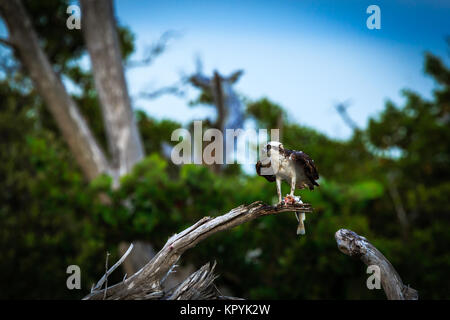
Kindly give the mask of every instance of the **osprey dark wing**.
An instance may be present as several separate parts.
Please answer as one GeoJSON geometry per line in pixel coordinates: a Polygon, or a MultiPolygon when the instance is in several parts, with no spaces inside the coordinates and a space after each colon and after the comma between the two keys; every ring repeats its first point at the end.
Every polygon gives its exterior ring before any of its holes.
{"type": "Polygon", "coordinates": [[[255,166],[257,174],[265,178],[270,182],[274,182],[276,179],[275,175],[262,175],[261,172],[261,168],[268,168],[270,167],[270,163],[266,165],[264,165],[260,162],[262,161],[258,161],[255,166]]]}

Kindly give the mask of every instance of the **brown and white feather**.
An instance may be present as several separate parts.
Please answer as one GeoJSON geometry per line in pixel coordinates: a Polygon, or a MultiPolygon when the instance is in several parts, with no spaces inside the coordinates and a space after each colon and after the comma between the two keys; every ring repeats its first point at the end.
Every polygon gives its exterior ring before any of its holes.
{"type": "Polygon", "coordinates": [[[315,186],[319,186],[318,182],[319,176],[318,171],[313,159],[307,154],[302,151],[291,150],[283,148],[281,143],[275,142],[270,142],[267,147],[270,149],[267,151],[270,161],[267,165],[263,165],[259,160],[256,165],[256,170],[257,174],[265,178],[270,182],[276,181],[276,176],[289,183],[291,182],[291,178],[295,175],[296,179],[296,189],[308,188],[312,191],[315,186]],[[274,174],[265,175],[261,174],[261,168],[268,168],[270,167],[275,168],[270,172],[274,174]]]}

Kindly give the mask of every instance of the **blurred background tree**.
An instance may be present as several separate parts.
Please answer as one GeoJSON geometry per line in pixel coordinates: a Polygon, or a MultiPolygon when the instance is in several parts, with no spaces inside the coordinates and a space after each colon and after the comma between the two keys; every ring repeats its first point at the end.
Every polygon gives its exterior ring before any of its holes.
{"type": "MultiPolygon", "coordinates": [[[[383,112],[370,120],[367,128],[358,128],[347,141],[335,140],[313,129],[291,121],[283,107],[266,98],[246,103],[246,121],[252,121],[257,128],[281,128],[285,147],[300,148],[314,158],[321,176],[320,187],[313,192],[301,191],[302,199],[312,204],[315,210],[306,220],[307,235],[299,238],[295,233],[296,223],[294,215],[270,216],[214,236],[185,254],[183,263],[199,267],[208,261],[217,260],[218,284],[228,289],[233,295],[256,299],[384,299],[384,294],[379,290],[368,291],[365,284],[367,276],[363,265],[337,251],[334,234],[340,228],[349,228],[366,237],[391,261],[405,282],[417,289],[421,299],[449,298],[450,281],[446,274],[450,267],[449,174],[449,135],[450,71],[437,56],[425,54],[425,72],[438,83],[430,102],[412,91],[405,91],[406,102],[402,107],[388,101],[383,112]]],[[[172,131],[182,125],[169,119],[157,120],[136,108],[137,123],[147,157],[135,166],[129,174],[121,178],[120,188],[112,188],[112,179],[104,174],[89,183],[85,180],[46,107],[10,49],[1,48],[0,134],[4,146],[0,149],[0,175],[4,190],[0,195],[0,256],[3,262],[0,266],[0,298],[82,298],[104,271],[104,256],[107,251],[112,253],[110,261],[117,260],[117,246],[120,241],[146,240],[159,249],[171,235],[189,226],[202,217],[219,215],[241,204],[259,200],[275,203],[275,187],[260,177],[248,174],[235,165],[236,170],[214,171],[207,167],[194,165],[175,166],[167,157],[167,151],[174,143],[170,138],[172,131]],[[66,289],[66,267],[72,264],[80,265],[82,272],[82,291],[66,289]],[[99,194],[107,194],[113,203],[106,204],[99,199],[99,194]]],[[[77,88],[72,95],[101,145],[106,149],[107,143],[92,73],[80,67],[80,58],[87,53],[81,32],[54,26],[65,25],[67,1],[23,1],[42,40],[42,45],[54,68],[63,79],[77,88]]],[[[124,61],[134,52],[133,35],[125,26],[118,26],[118,32],[124,61]]],[[[120,281],[123,277],[117,270],[109,281],[120,281]]],[[[202,102],[213,102],[206,97],[202,102]]]]}

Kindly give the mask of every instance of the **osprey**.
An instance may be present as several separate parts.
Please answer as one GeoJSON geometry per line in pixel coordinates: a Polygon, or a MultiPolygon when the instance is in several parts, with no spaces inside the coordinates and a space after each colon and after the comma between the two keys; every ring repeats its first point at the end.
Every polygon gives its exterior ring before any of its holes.
{"type": "MultiPolygon", "coordinates": [[[[311,190],[320,185],[315,181],[319,179],[318,172],[313,160],[305,153],[300,151],[285,149],[280,142],[270,141],[263,150],[266,154],[269,160],[267,164],[263,165],[260,160],[256,164],[256,170],[257,174],[264,177],[270,182],[276,181],[276,184],[279,203],[282,203],[281,184],[283,180],[290,184],[291,188],[290,194],[287,199],[298,198],[294,196],[295,189],[301,189],[308,188],[311,190]],[[264,172],[261,171],[264,167],[264,172]]],[[[297,230],[297,234],[305,234],[305,230],[304,226],[305,214],[296,212],[296,216],[299,223],[297,230]]],[[[299,196],[297,201],[300,201],[299,196]]]]}

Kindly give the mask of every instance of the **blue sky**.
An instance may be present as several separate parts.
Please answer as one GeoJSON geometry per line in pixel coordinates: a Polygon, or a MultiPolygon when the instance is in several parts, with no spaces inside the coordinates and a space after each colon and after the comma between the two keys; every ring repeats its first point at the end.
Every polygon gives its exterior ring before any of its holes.
{"type": "MultiPolygon", "coordinates": [[[[377,115],[384,107],[386,100],[390,99],[399,104],[403,102],[401,90],[407,87],[429,98],[435,83],[423,73],[423,58],[426,51],[439,55],[449,64],[449,50],[444,38],[450,35],[450,0],[390,0],[386,1],[342,0],[258,0],[197,0],[185,1],[115,0],[115,11],[120,23],[129,27],[136,36],[136,51],[132,59],[142,58],[146,48],[157,40],[164,31],[175,30],[182,35],[170,41],[168,49],[149,67],[129,69],[126,75],[131,96],[135,97],[141,92],[150,91],[176,83],[182,74],[192,74],[195,70],[195,57],[201,58],[205,75],[216,69],[224,75],[240,68],[246,71],[234,88],[246,97],[253,100],[266,97],[284,107],[294,121],[313,127],[335,138],[347,138],[351,132],[333,108],[336,103],[349,100],[351,104],[348,113],[363,128],[369,117],[377,115]],[[374,3],[381,8],[381,30],[368,30],[366,8],[374,3]]],[[[154,100],[133,99],[134,106],[146,110],[150,115],[159,119],[170,118],[185,124],[189,121],[214,116],[213,109],[206,107],[189,107],[187,102],[199,93],[191,87],[186,98],[164,96],[154,100]]],[[[5,33],[5,26],[1,24],[0,33],[5,33]]]]}
{"type": "MultiPolygon", "coordinates": [[[[430,51],[445,58],[448,64],[449,55],[444,36],[450,35],[450,1],[435,0],[431,1],[346,1],[302,0],[255,1],[251,0],[201,1],[158,1],[116,0],[116,15],[121,23],[128,26],[135,33],[137,50],[133,58],[141,57],[146,47],[156,40],[164,31],[173,30],[180,32],[182,36],[170,42],[168,50],[149,67],[128,70],[127,78],[131,95],[135,96],[142,91],[150,91],[176,82],[182,73],[189,74],[195,70],[195,56],[201,57],[205,73],[210,74],[215,68],[224,74],[243,68],[245,72],[235,88],[250,99],[257,99],[265,96],[283,106],[295,121],[310,126],[337,138],[347,138],[350,132],[335,111],[333,104],[350,99],[349,113],[360,126],[365,126],[368,118],[383,109],[386,98],[402,104],[401,89],[410,88],[429,98],[435,83],[423,74],[423,55],[425,51],[430,51]],[[366,8],[373,3],[381,8],[381,30],[369,30],[366,26],[366,8]]],[[[187,106],[187,99],[196,95],[196,89],[190,89],[188,98],[165,96],[155,100],[135,100],[135,106],[140,107],[156,118],[170,118],[183,122],[215,115],[210,108],[192,108],[187,106]]]]}

